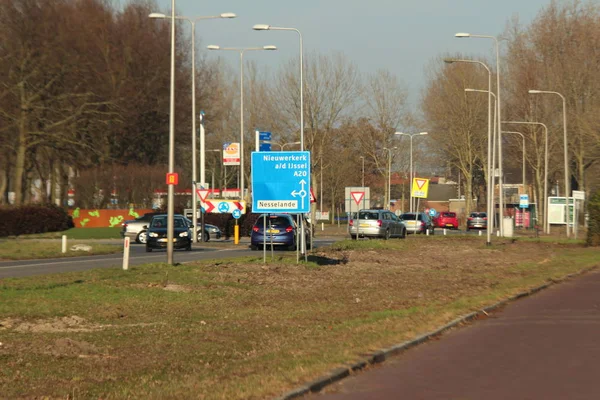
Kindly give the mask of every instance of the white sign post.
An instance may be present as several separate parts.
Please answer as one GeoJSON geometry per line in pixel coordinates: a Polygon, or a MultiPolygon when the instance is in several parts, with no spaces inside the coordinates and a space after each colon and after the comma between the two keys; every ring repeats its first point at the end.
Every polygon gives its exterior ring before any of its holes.
{"type": "Polygon", "coordinates": [[[572,193],[572,197],[574,200],[574,231],[574,235],[575,239],[577,239],[578,231],[578,212],[580,204],[578,200],[584,201],[585,199],[585,193],[586,192],[582,191],[573,190],[572,193]]]}
{"type": "Polygon", "coordinates": [[[123,270],[128,270],[129,261],[130,255],[130,238],[126,236],[124,239],[124,245],[123,260],[123,264],[122,266],[123,270]]]}

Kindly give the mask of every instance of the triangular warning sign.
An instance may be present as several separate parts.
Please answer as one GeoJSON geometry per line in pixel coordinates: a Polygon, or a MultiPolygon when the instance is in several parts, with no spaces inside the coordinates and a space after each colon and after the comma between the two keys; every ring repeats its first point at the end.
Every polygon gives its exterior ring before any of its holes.
{"type": "Polygon", "coordinates": [[[316,202],[316,198],[315,196],[312,188],[310,188],[310,203],[314,203],[316,202]]]}
{"type": "Polygon", "coordinates": [[[417,185],[418,189],[422,189],[425,184],[428,182],[426,181],[428,180],[424,179],[415,178],[415,181],[417,185]]]}
{"type": "Polygon", "coordinates": [[[360,205],[360,203],[364,196],[365,192],[352,192],[350,193],[357,205],[360,205]]]}
{"type": "Polygon", "coordinates": [[[202,202],[205,202],[205,200],[210,191],[207,189],[196,189],[196,192],[198,196],[202,202]]]}

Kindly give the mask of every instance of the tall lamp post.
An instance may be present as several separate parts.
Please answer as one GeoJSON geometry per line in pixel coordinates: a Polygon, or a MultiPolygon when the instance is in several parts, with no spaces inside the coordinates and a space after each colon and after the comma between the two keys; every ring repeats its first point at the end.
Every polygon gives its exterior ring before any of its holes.
{"type": "Polygon", "coordinates": [[[277,27],[266,24],[257,24],[253,26],[253,30],[275,30],[290,31],[294,31],[299,34],[300,57],[300,123],[300,129],[301,133],[300,138],[301,138],[300,143],[301,142],[300,150],[304,152],[304,117],[303,86],[303,41],[301,32],[297,28],[281,27],[277,27]]]}
{"type": "Polygon", "coordinates": [[[206,47],[210,50],[237,51],[240,55],[240,176],[240,199],[244,200],[244,188],[245,184],[244,179],[244,101],[244,96],[243,79],[244,75],[243,70],[243,56],[246,51],[263,51],[261,50],[272,51],[277,50],[277,46],[270,45],[259,47],[248,47],[244,48],[234,47],[221,47],[217,45],[210,45],[206,47]]]}
{"type": "Polygon", "coordinates": [[[362,172],[361,187],[364,188],[365,184],[364,180],[365,166],[365,158],[364,156],[360,156],[360,157],[362,161],[362,172]]]}
{"type": "Polygon", "coordinates": [[[477,92],[488,93],[488,102],[490,94],[494,100],[493,126],[491,144],[491,165],[490,162],[490,149],[489,114],[488,117],[488,193],[488,214],[487,244],[491,245],[491,234],[493,231],[495,224],[495,213],[494,190],[495,177],[496,157],[496,131],[497,105],[496,95],[489,90],[484,90],[465,88],[465,92],[477,92]]]}
{"type": "Polygon", "coordinates": [[[414,136],[425,135],[429,134],[427,133],[429,132],[411,133],[395,132],[395,135],[400,135],[400,136],[404,135],[410,137],[410,176],[409,180],[410,184],[409,183],[410,199],[410,212],[413,212],[413,199],[412,195],[413,173],[413,146],[412,142],[414,136]]]}
{"type": "Polygon", "coordinates": [[[387,200],[385,209],[389,209],[391,200],[391,153],[393,149],[397,149],[397,147],[390,148],[384,147],[383,149],[388,151],[388,169],[387,190],[387,200]]]}
{"type": "MultiPolygon", "coordinates": [[[[488,218],[492,218],[493,222],[493,184],[494,178],[492,172],[492,128],[491,105],[492,90],[491,87],[491,72],[489,68],[485,63],[476,60],[460,59],[444,59],[444,62],[449,63],[453,63],[457,62],[478,64],[484,67],[488,73],[488,139],[487,162],[488,173],[487,192],[487,212],[488,218]]],[[[486,241],[487,245],[491,245],[491,232],[492,227],[488,227],[486,235],[487,235],[486,241]]]]}
{"type": "MultiPolygon", "coordinates": [[[[237,14],[231,13],[225,13],[215,16],[200,16],[192,18],[181,16],[177,16],[173,13],[171,17],[167,17],[164,13],[151,13],[148,18],[157,19],[165,19],[170,18],[188,21],[191,25],[192,69],[192,155],[192,209],[194,225],[193,232],[194,230],[193,240],[196,244],[197,240],[197,228],[196,224],[197,204],[196,198],[197,172],[197,157],[196,153],[197,149],[196,138],[196,85],[195,80],[196,76],[195,71],[196,62],[195,61],[195,25],[197,21],[205,19],[215,19],[224,18],[228,19],[235,18],[237,14]]],[[[204,162],[201,162],[201,184],[205,184],[204,167],[204,162]]],[[[203,148],[201,150],[201,158],[204,158],[203,148]]],[[[169,243],[173,242],[170,239],[169,243]]]]}
{"type": "Polygon", "coordinates": [[[564,188],[565,186],[566,209],[566,235],[568,239],[570,235],[569,230],[569,197],[570,185],[569,178],[568,155],[568,148],[567,129],[566,106],[566,100],[564,96],[558,92],[553,91],[535,90],[529,90],[528,92],[531,94],[554,94],[560,96],[562,100],[563,106],[563,131],[564,135],[563,139],[564,143],[564,161],[565,181],[564,188]]]}
{"type": "Polygon", "coordinates": [[[496,67],[497,71],[496,75],[497,81],[497,99],[496,103],[497,109],[497,117],[498,151],[499,177],[499,189],[500,227],[500,232],[501,236],[504,236],[503,220],[504,215],[504,202],[503,179],[502,145],[501,124],[501,116],[500,75],[499,50],[498,40],[495,36],[485,35],[481,35],[466,33],[456,33],[454,37],[461,38],[482,38],[491,39],[495,42],[496,58],[496,67]]]}
{"type": "Polygon", "coordinates": [[[545,233],[548,234],[550,233],[549,229],[548,214],[547,194],[548,170],[548,130],[546,125],[542,123],[538,122],[516,121],[502,121],[502,123],[507,124],[516,124],[535,125],[539,125],[544,128],[545,138],[545,144],[544,167],[544,196],[543,204],[544,228],[545,233]]]}

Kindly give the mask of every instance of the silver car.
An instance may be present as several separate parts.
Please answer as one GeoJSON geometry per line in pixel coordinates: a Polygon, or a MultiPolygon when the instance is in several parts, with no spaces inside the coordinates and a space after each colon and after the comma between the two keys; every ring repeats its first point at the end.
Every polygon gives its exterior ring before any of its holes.
{"type": "Polygon", "coordinates": [[[349,232],[352,239],[356,239],[357,237],[380,238],[386,240],[392,237],[404,238],[406,235],[406,227],[398,217],[393,213],[387,210],[360,210],[357,215],[352,218],[349,222],[349,232]]]}
{"type": "Polygon", "coordinates": [[[413,212],[401,214],[400,218],[405,225],[408,233],[421,234],[426,234],[427,232],[432,236],[435,232],[435,228],[433,222],[431,218],[427,213],[421,212],[417,213],[413,212]]]}
{"type": "Polygon", "coordinates": [[[467,219],[466,231],[473,229],[487,229],[487,212],[472,212],[467,219]]]}

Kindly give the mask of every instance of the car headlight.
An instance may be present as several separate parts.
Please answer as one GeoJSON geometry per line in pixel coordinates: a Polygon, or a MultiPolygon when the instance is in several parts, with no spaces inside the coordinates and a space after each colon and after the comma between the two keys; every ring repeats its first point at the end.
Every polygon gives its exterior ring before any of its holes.
{"type": "Polygon", "coordinates": [[[213,227],[208,230],[211,232],[218,232],[219,230],[218,228],[214,227],[213,227]]]}
{"type": "Polygon", "coordinates": [[[153,237],[154,238],[159,237],[158,233],[154,232],[150,232],[148,235],[149,237],[153,237]]]}
{"type": "Polygon", "coordinates": [[[185,232],[181,232],[179,235],[179,237],[186,237],[188,236],[188,232],[186,230],[185,232]]]}

